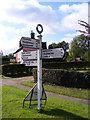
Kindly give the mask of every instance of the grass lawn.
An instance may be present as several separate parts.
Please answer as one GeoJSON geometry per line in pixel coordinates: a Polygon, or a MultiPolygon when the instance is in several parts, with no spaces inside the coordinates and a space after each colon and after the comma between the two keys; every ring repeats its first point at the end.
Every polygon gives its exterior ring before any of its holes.
{"type": "MultiPolygon", "coordinates": [[[[45,107],[43,112],[39,112],[37,109],[37,105],[35,104],[38,103],[33,101],[32,104],[31,108],[29,110],[29,102],[26,101],[25,103],[25,107],[23,109],[22,107],[22,103],[24,98],[28,92],[27,90],[22,89],[10,86],[3,86],[2,89],[2,117],[5,118],[52,118],[56,119],[54,118],[59,118],[59,120],[80,120],[87,119],[88,117],[88,105],[84,105],[84,104],[77,103],[62,99],[48,96],[47,101],[46,107],[45,107]]],[[[1,90],[1,86],[0,88],[1,90]]]]}
{"type": "Polygon", "coordinates": [[[1,75],[0,74],[0,78],[5,78],[3,79],[11,78],[6,76],[1,75]]]}
{"type": "MultiPolygon", "coordinates": [[[[88,97],[88,93],[90,90],[84,89],[75,88],[71,88],[59,86],[52,85],[46,84],[44,84],[44,87],[46,91],[55,93],[69,96],[80,98],[85,99],[90,99],[88,97]]],[[[34,84],[34,81],[27,81],[25,82],[21,82],[22,85],[29,86],[31,87],[34,86],[35,82],[34,84]]]]}

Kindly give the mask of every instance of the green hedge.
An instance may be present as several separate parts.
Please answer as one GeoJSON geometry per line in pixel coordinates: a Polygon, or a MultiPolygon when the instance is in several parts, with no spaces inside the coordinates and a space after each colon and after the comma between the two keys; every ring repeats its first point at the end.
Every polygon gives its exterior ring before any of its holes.
{"type": "Polygon", "coordinates": [[[79,69],[85,69],[89,68],[90,70],[90,62],[43,62],[43,68],[54,69],[67,69],[65,70],[74,69],[72,70],[79,69]]]}
{"type": "Polygon", "coordinates": [[[10,59],[8,58],[1,58],[0,60],[2,60],[2,64],[9,64],[10,63],[10,59]]]}
{"type": "MultiPolygon", "coordinates": [[[[43,82],[54,84],[62,86],[70,87],[81,88],[90,88],[90,72],[78,72],[66,70],[58,69],[44,69],[43,67],[42,72],[42,78],[43,82]]],[[[37,81],[37,69],[34,68],[33,70],[33,74],[35,82],[37,81]]]]}
{"type": "Polygon", "coordinates": [[[25,65],[21,64],[9,64],[7,65],[2,65],[2,75],[14,77],[19,76],[32,75],[32,68],[30,67],[26,67],[25,65]]]}

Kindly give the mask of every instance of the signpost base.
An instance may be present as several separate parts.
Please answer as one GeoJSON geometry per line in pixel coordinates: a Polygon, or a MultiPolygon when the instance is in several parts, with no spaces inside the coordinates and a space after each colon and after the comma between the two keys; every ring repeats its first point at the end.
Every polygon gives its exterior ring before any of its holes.
{"type": "MultiPolygon", "coordinates": [[[[24,109],[24,105],[25,101],[30,101],[29,105],[29,109],[31,105],[31,101],[37,101],[38,99],[37,88],[38,90],[37,84],[37,82],[33,87],[25,97],[23,101],[23,107],[24,109]]],[[[46,106],[47,96],[44,89],[43,84],[42,87],[42,100],[45,100],[45,104],[46,106]]],[[[42,110],[41,108],[40,110],[42,110]]]]}

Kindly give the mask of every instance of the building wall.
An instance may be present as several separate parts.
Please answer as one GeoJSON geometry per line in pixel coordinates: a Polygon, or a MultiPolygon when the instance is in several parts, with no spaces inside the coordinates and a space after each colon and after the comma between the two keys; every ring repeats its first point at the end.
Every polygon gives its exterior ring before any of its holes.
{"type": "Polygon", "coordinates": [[[21,57],[22,53],[23,52],[34,51],[38,49],[35,48],[24,48],[14,54],[15,59],[16,57],[16,62],[19,63],[23,63],[23,61],[21,57]]]}
{"type": "Polygon", "coordinates": [[[21,55],[23,51],[24,50],[20,50],[19,53],[18,51],[16,57],[17,63],[21,63],[22,60],[21,55]]]}

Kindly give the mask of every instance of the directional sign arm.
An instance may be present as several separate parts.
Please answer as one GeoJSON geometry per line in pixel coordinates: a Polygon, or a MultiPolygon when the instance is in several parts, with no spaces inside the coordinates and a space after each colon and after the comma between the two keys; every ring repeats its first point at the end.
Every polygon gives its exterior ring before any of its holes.
{"type": "Polygon", "coordinates": [[[63,58],[64,54],[64,52],[63,48],[58,48],[54,49],[48,49],[42,50],[42,59],[46,59],[59,58],[63,58]]]}
{"type": "Polygon", "coordinates": [[[37,51],[29,51],[27,52],[23,52],[22,55],[22,59],[24,60],[37,59],[37,51]]]}
{"type": "Polygon", "coordinates": [[[37,39],[26,39],[22,38],[21,41],[21,45],[26,48],[39,48],[39,44],[37,39]]]}

